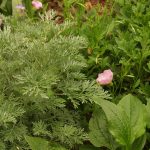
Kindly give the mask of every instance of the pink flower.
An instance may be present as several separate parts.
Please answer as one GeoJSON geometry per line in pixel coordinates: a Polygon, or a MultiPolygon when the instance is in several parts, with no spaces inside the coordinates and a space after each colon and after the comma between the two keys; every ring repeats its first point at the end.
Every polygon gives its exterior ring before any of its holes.
{"type": "Polygon", "coordinates": [[[39,1],[33,0],[32,2],[32,6],[36,9],[38,9],[42,8],[42,3],[39,1]]]}
{"type": "Polygon", "coordinates": [[[113,79],[113,73],[109,68],[108,70],[104,70],[104,72],[99,74],[98,73],[98,78],[95,80],[101,85],[106,85],[111,83],[113,79]]]}
{"type": "Polygon", "coordinates": [[[25,10],[25,7],[21,4],[17,5],[16,4],[16,8],[20,10],[25,10]]]}

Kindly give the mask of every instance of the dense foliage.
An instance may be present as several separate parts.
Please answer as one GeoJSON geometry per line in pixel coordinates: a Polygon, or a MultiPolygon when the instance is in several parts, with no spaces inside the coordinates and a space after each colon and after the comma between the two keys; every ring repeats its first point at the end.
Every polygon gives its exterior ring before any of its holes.
{"type": "Polygon", "coordinates": [[[79,27],[75,29],[75,32],[80,35],[87,37],[89,42],[89,47],[86,55],[88,59],[88,68],[87,73],[89,77],[96,78],[98,73],[103,70],[109,68],[114,72],[114,77],[113,86],[109,89],[114,96],[115,97],[121,94],[131,92],[140,96],[149,97],[149,93],[150,88],[149,84],[150,62],[150,40],[149,42],[150,36],[149,26],[150,14],[150,2],[148,1],[139,0],[135,2],[130,0],[124,1],[126,2],[116,1],[112,6],[108,13],[107,9],[104,10],[103,15],[98,15],[96,8],[94,8],[88,12],[85,16],[86,21],[79,27]]]}
{"type": "Polygon", "coordinates": [[[4,0],[0,2],[0,12],[6,15],[14,14],[14,17],[8,18],[0,16],[0,107],[0,150],[79,150],[150,150],[150,62],[150,33],[149,29],[150,25],[150,1],[146,0],[76,0],[43,0],[39,1],[35,0],[19,0],[24,5],[17,5],[17,8],[14,7],[17,1],[4,0]],[[53,11],[49,12],[53,8],[56,12],[53,11]]]}
{"type": "Polygon", "coordinates": [[[83,129],[87,123],[85,117],[79,108],[84,103],[89,103],[93,101],[93,97],[106,98],[110,98],[94,81],[88,81],[82,71],[86,66],[86,61],[79,51],[87,46],[87,42],[84,38],[65,34],[65,33],[72,25],[71,23],[67,22],[61,25],[55,25],[50,21],[42,21],[35,23],[28,21],[19,22],[14,20],[10,20],[11,27],[8,22],[3,31],[0,32],[0,89],[1,93],[0,98],[0,123],[1,127],[0,131],[1,137],[1,149],[13,149],[20,148],[27,149],[27,145],[24,139],[25,135],[42,137],[52,142],[58,142],[68,149],[82,143],[85,140],[87,140],[87,135],[83,129]]]}

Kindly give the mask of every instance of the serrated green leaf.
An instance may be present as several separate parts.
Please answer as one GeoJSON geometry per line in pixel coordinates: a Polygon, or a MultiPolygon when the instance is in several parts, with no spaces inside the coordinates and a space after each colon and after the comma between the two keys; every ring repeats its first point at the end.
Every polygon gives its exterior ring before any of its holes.
{"type": "Polygon", "coordinates": [[[25,140],[27,141],[29,145],[32,150],[49,150],[49,142],[44,139],[37,137],[35,137],[25,136],[25,140]]]}
{"type": "Polygon", "coordinates": [[[108,129],[108,123],[105,115],[102,109],[100,108],[96,108],[94,111],[93,115],[89,123],[89,128],[90,130],[89,137],[92,144],[97,147],[102,147],[104,146],[112,150],[115,150],[117,146],[117,145],[114,139],[110,133],[108,129]]]}

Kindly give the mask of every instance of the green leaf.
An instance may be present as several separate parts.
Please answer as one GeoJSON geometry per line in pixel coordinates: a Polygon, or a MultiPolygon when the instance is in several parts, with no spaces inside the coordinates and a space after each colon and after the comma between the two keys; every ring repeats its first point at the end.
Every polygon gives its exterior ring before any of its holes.
{"type": "Polygon", "coordinates": [[[67,149],[56,143],[52,142],[50,144],[50,149],[48,150],[67,150],[67,149]]]}
{"type": "Polygon", "coordinates": [[[114,137],[115,137],[117,142],[118,142],[122,145],[124,145],[128,148],[126,149],[131,149],[131,146],[135,139],[136,139],[142,135],[144,134],[146,125],[145,112],[145,110],[143,104],[135,97],[129,94],[122,99],[121,100],[118,105],[116,105],[111,102],[104,100],[100,100],[102,101],[95,100],[95,102],[99,104],[101,106],[105,113],[108,120],[109,128],[109,130],[114,137]]]}
{"type": "Polygon", "coordinates": [[[116,0],[114,1],[122,6],[125,4],[125,0],[116,0]]]}
{"type": "Polygon", "coordinates": [[[147,127],[150,128],[150,101],[148,101],[146,107],[147,117],[146,115],[147,127]]]}
{"type": "Polygon", "coordinates": [[[132,142],[137,138],[144,134],[146,125],[146,111],[144,106],[139,99],[134,96],[130,94],[122,98],[118,105],[121,106],[127,115],[130,121],[131,133],[130,132],[131,136],[130,134],[131,142],[132,142]]]}
{"type": "Polygon", "coordinates": [[[137,139],[135,141],[132,145],[132,150],[143,150],[146,140],[146,134],[144,134],[144,135],[137,139]]]}
{"type": "Polygon", "coordinates": [[[139,78],[134,84],[133,87],[134,89],[138,87],[139,86],[141,81],[140,80],[139,78]]]}
{"type": "Polygon", "coordinates": [[[25,136],[25,140],[27,141],[29,145],[32,150],[49,150],[49,142],[44,139],[37,137],[35,137],[25,136]]]}
{"type": "Polygon", "coordinates": [[[89,123],[89,128],[90,130],[89,137],[92,144],[97,147],[102,147],[104,146],[112,150],[116,149],[117,146],[115,141],[111,134],[110,133],[108,129],[108,123],[105,115],[102,109],[100,108],[96,108],[94,111],[93,115],[89,123]]]}
{"type": "Polygon", "coordinates": [[[106,115],[108,122],[109,126],[109,130],[111,133],[121,145],[130,145],[130,136],[129,138],[130,129],[128,125],[129,120],[127,116],[123,110],[124,109],[122,109],[116,105],[111,102],[103,100],[100,103],[100,104],[106,115]]]}

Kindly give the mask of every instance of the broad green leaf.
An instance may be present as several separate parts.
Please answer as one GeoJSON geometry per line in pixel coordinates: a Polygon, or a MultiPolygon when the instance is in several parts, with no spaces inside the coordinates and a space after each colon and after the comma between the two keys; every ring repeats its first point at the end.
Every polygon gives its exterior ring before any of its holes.
{"type": "Polygon", "coordinates": [[[108,123],[105,115],[102,109],[98,107],[99,108],[95,108],[95,110],[91,119],[89,123],[89,128],[90,130],[89,137],[92,144],[97,147],[101,147],[104,146],[112,150],[115,150],[117,146],[117,145],[114,139],[110,133],[108,129],[108,123]]]}
{"type": "Polygon", "coordinates": [[[127,95],[121,99],[121,100],[118,105],[118,106],[122,107],[125,112],[127,115],[130,121],[131,133],[130,132],[131,136],[131,142],[132,142],[137,138],[144,134],[146,125],[146,111],[144,106],[139,99],[134,96],[130,94],[127,95]]]}
{"type": "Polygon", "coordinates": [[[132,144],[134,141],[136,139],[142,135],[144,134],[146,125],[145,112],[145,110],[143,104],[135,97],[129,94],[122,99],[121,100],[118,105],[116,105],[111,102],[104,100],[100,100],[102,101],[95,100],[95,102],[99,104],[101,106],[105,113],[109,124],[109,130],[111,133],[121,145],[125,145],[128,149],[130,149],[132,144]]]}
{"type": "Polygon", "coordinates": [[[125,113],[122,108],[119,107],[111,102],[104,100],[103,99],[100,103],[100,105],[104,111],[106,115],[108,122],[109,126],[109,130],[112,135],[116,138],[117,142],[121,144],[122,145],[128,145],[132,144],[130,142],[130,134],[131,130],[129,124],[130,119],[129,121],[129,119],[125,113]]]}
{"type": "Polygon", "coordinates": [[[49,142],[44,139],[37,137],[35,137],[25,136],[25,138],[29,145],[32,150],[49,150],[49,142]]]}
{"type": "Polygon", "coordinates": [[[133,144],[132,145],[132,150],[143,150],[146,140],[146,134],[144,134],[144,135],[135,140],[133,144]]]}
{"type": "Polygon", "coordinates": [[[57,143],[53,142],[50,142],[50,149],[48,150],[68,150],[57,143]]]}

